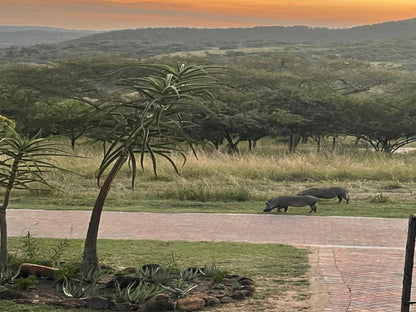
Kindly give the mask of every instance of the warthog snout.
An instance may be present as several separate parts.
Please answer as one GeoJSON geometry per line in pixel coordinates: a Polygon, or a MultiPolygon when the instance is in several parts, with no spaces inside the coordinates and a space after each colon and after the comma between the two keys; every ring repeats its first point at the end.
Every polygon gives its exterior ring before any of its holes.
{"type": "Polygon", "coordinates": [[[265,212],[272,210],[273,208],[268,200],[267,202],[266,200],[265,205],[266,205],[264,211],[265,212]]]}

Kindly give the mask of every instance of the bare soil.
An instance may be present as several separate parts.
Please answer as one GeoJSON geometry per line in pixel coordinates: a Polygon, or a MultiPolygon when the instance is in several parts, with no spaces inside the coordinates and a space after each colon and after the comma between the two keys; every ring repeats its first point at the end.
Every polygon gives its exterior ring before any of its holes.
{"type": "Polygon", "coordinates": [[[232,304],[216,309],[215,312],[294,312],[298,311],[307,312],[323,312],[328,299],[328,290],[318,266],[318,255],[317,250],[311,248],[309,258],[310,268],[305,278],[309,281],[309,285],[292,285],[288,279],[288,284],[279,287],[271,280],[265,277],[256,279],[257,291],[257,295],[247,301],[232,304]],[[261,292],[271,288],[276,289],[264,298],[259,298],[261,292]]]}

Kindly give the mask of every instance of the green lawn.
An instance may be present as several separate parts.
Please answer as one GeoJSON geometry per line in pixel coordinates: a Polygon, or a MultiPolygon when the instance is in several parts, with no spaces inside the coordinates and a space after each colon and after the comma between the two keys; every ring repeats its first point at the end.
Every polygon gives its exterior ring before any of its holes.
{"type": "MultiPolygon", "coordinates": [[[[166,200],[134,199],[110,198],[105,205],[105,211],[145,212],[166,213],[196,212],[201,213],[239,213],[262,214],[265,205],[263,201],[231,201],[227,202],[219,201],[206,202],[196,201],[166,200]]],[[[322,199],[318,204],[316,215],[323,216],[347,216],[401,218],[407,218],[411,215],[416,213],[416,202],[411,201],[405,202],[376,202],[383,201],[383,198],[371,200],[352,200],[348,205],[343,202],[338,204],[336,200],[330,199],[322,199]]],[[[13,203],[10,208],[17,209],[72,210],[91,210],[93,205],[94,199],[88,199],[84,198],[78,199],[71,198],[67,199],[47,197],[19,197],[14,199],[13,203]]],[[[309,207],[293,207],[288,210],[287,214],[300,215],[308,215],[309,207]]],[[[272,213],[278,213],[275,209],[272,213]]]]}

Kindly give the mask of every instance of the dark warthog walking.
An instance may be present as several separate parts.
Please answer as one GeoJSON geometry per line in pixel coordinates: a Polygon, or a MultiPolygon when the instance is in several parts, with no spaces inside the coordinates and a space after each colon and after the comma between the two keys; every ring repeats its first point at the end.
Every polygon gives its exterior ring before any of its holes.
{"type": "Polygon", "coordinates": [[[270,211],[275,208],[277,208],[279,212],[281,208],[284,208],[284,212],[287,212],[289,206],[298,207],[308,206],[312,207],[309,213],[317,211],[316,203],[320,200],[313,196],[306,195],[304,196],[280,196],[272,198],[266,201],[266,206],[264,212],[270,211]]]}
{"type": "Polygon", "coordinates": [[[350,198],[346,189],[341,187],[327,187],[329,188],[321,187],[316,187],[314,188],[310,188],[300,192],[296,195],[302,196],[300,195],[308,195],[320,198],[324,198],[326,199],[338,197],[338,203],[340,203],[344,198],[347,204],[348,204],[350,198]]]}

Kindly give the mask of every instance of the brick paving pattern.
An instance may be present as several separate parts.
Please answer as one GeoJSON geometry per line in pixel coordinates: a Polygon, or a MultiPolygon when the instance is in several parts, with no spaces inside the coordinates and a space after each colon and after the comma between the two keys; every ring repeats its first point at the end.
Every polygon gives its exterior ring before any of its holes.
{"type": "MultiPolygon", "coordinates": [[[[387,312],[400,311],[401,290],[408,220],[403,219],[333,217],[276,215],[218,214],[167,214],[104,212],[101,220],[99,238],[126,239],[184,240],[193,241],[222,241],[264,243],[281,243],[318,249],[319,268],[328,290],[329,297],[324,312],[387,312]]],[[[8,210],[8,230],[10,236],[23,236],[29,230],[35,237],[85,238],[90,212],[82,211],[8,210]]]]}

